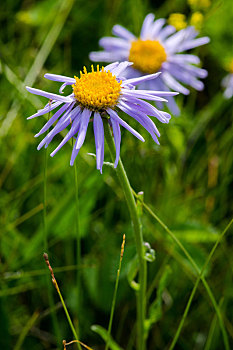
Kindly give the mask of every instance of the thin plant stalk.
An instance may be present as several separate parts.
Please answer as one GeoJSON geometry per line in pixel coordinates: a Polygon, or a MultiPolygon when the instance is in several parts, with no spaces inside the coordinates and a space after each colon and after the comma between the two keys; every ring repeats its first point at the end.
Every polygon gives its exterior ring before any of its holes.
{"type": "Polygon", "coordinates": [[[122,241],[120,257],[119,264],[117,272],[117,277],[116,279],[114,291],[112,304],[111,309],[109,324],[108,329],[108,334],[106,343],[105,350],[108,350],[109,346],[110,337],[112,325],[113,318],[115,307],[117,293],[119,281],[119,279],[121,268],[122,261],[123,257],[125,242],[125,233],[123,236],[123,241],[122,241]]]}
{"type": "Polygon", "coordinates": [[[75,187],[75,205],[76,209],[75,216],[76,238],[77,244],[77,253],[76,251],[77,257],[76,256],[77,266],[77,285],[78,293],[80,293],[80,269],[79,269],[81,262],[81,246],[80,227],[79,206],[78,187],[77,168],[77,164],[78,163],[74,162],[74,167],[75,187]]]}
{"type": "MultiPolygon", "coordinates": [[[[44,250],[47,251],[48,249],[47,225],[47,174],[48,160],[48,156],[47,147],[44,151],[44,169],[43,190],[43,234],[44,250]]],[[[59,343],[61,338],[58,321],[55,311],[51,311],[51,315],[53,327],[58,339],[58,343],[59,343]]],[[[54,310],[55,309],[55,305],[54,301],[53,296],[51,285],[48,278],[47,277],[48,293],[48,298],[49,302],[50,310],[54,310]]],[[[48,118],[49,119],[50,117],[50,113],[49,111],[48,118]]]]}
{"type": "MultiPolygon", "coordinates": [[[[145,342],[144,333],[146,309],[146,282],[147,268],[146,261],[144,258],[144,249],[142,232],[139,218],[135,200],[131,190],[131,187],[126,173],[123,164],[120,158],[116,171],[121,185],[124,192],[131,218],[133,227],[135,240],[139,266],[139,291],[137,291],[137,330],[138,340],[137,344],[138,350],[145,350],[145,342]]],[[[115,147],[109,124],[108,124],[107,120],[104,120],[105,136],[108,145],[112,160],[114,163],[115,155],[115,147]]]]}
{"type": "MultiPolygon", "coordinates": [[[[75,209],[76,207],[75,214],[75,220],[76,240],[76,256],[77,272],[76,276],[77,292],[78,304],[78,308],[79,310],[80,294],[81,287],[80,280],[80,272],[81,270],[79,269],[81,262],[81,248],[80,229],[80,225],[79,206],[78,185],[77,170],[77,164],[75,160],[74,164],[75,192],[75,209]]],[[[79,350],[81,350],[81,347],[79,343],[77,343],[79,350]]],[[[73,145],[73,137],[72,139],[72,147],[73,145]]],[[[76,331],[79,331],[79,327],[78,330],[76,331]]]]}
{"type": "Polygon", "coordinates": [[[70,327],[74,337],[77,342],[77,346],[81,349],[81,345],[80,347],[78,336],[77,333],[73,324],[67,308],[65,302],[61,293],[57,282],[54,275],[53,270],[51,266],[49,261],[48,254],[44,252],[43,256],[46,263],[50,271],[52,279],[52,283],[53,283],[55,287],[60,299],[65,313],[70,327]]]}

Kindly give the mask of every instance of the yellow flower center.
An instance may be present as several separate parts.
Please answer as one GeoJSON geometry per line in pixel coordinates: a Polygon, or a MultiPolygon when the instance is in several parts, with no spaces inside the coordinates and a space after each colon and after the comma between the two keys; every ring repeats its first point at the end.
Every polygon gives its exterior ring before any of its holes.
{"type": "Polygon", "coordinates": [[[74,85],[72,85],[74,94],[78,104],[85,108],[92,110],[100,110],[115,106],[120,95],[122,81],[118,82],[115,76],[109,71],[105,71],[103,66],[101,71],[97,64],[97,70],[95,72],[92,64],[92,71],[88,73],[85,66],[82,73],[80,70],[80,78],[74,77],[76,81],[74,85]]]}
{"type": "Polygon", "coordinates": [[[156,72],[160,69],[163,62],[166,61],[167,56],[164,48],[159,41],[155,40],[143,40],[139,39],[132,42],[129,55],[129,61],[133,63],[134,68],[139,70],[144,73],[151,74],[156,72]]]}

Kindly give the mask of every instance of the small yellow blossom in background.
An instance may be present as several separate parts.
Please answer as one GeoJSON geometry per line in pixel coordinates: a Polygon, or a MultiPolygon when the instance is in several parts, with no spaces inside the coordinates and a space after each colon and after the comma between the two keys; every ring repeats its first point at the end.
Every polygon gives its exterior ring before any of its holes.
{"type": "Polygon", "coordinates": [[[211,4],[211,1],[209,0],[188,0],[188,5],[189,3],[190,7],[197,10],[197,9],[201,10],[205,10],[209,8],[211,4]]]}
{"type": "Polygon", "coordinates": [[[229,71],[232,75],[233,73],[233,57],[230,62],[226,65],[226,70],[229,71]]]}
{"type": "Polygon", "coordinates": [[[184,14],[178,13],[173,13],[169,16],[168,21],[168,23],[176,28],[176,30],[180,30],[186,28],[187,26],[186,20],[186,16],[184,14]]]}
{"type": "Polygon", "coordinates": [[[199,32],[201,30],[204,19],[204,17],[202,13],[198,11],[194,12],[191,16],[190,21],[190,25],[194,26],[199,32]]]}

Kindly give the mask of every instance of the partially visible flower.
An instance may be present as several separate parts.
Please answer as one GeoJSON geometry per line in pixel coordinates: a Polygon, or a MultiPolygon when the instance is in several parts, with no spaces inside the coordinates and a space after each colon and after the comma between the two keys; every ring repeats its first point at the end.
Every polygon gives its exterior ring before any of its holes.
{"type": "MultiPolygon", "coordinates": [[[[111,62],[117,60],[121,61],[128,60],[133,62],[133,66],[128,68],[127,73],[127,77],[142,77],[146,74],[151,74],[159,71],[163,72],[158,79],[140,84],[140,88],[154,90],[167,90],[167,88],[174,90],[186,95],[189,94],[189,90],[180,83],[188,84],[197,90],[203,90],[204,84],[197,79],[207,77],[207,71],[194,65],[200,63],[199,58],[195,55],[183,53],[186,51],[205,44],[209,42],[209,37],[204,37],[196,39],[198,33],[194,28],[190,26],[177,32],[173,26],[169,25],[164,27],[165,19],[159,19],[154,22],[154,15],[149,13],[144,20],[139,39],[125,28],[119,25],[114,26],[112,32],[117,37],[104,37],[98,42],[105,50],[101,52],[90,52],[90,59],[94,61],[111,62]]],[[[168,97],[168,108],[175,114],[179,114],[179,109],[172,97],[168,97]]]]}
{"type": "Polygon", "coordinates": [[[185,28],[187,27],[186,16],[184,14],[180,13],[173,13],[169,16],[168,21],[168,23],[176,28],[176,30],[180,30],[185,28]]]}
{"type": "Polygon", "coordinates": [[[233,95],[233,58],[228,68],[230,72],[228,75],[226,75],[222,81],[222,86],[225,88],[224,95],[227,98],[231,98],[233,95]]]}
{"type": "Polygon", "coordinates": [[[204,17],[202,13],[198,11],[195,12],[191,15],[190,24],[196,28],[196,30],[201,30],[204,19],[204,17]]]}
{"type": "Polygon", "coordinates": [[[59,145],[50,155],[53,156],[61,149],[64,144],[72,138],[75,139],[71,157],[70,165],[73,165],[76,157],[85,140],[87,129],[91,118],[93,118],[93,122],[96,150],[96,158],[97,168],[102,174],[102,169],[104,158],[104,130],[102,117],[106,118],[112,127],[116,150],[115,168],[117,166],[120,153],[121,136],[120,125],[124,127],[140,140],[145,141],[143,137],[122,119],[118,116],[118,111],[121,110],[137,121],[148,131],[155,142],[159,144],[158,138],[160,134],[154,123],[148,116],[156,117],[161,123],[168,123],[170,118],[169,114],[159,110],[149,103],[143,100],[156,101],[167,101],[162,96],[173,96],[178,93],[163,91],[155,91],[135,90],[135,86],[139,83],[148,81],[158,77],[160,73],[151,74],[146,76],[129,79],[125,79],[122,73],[132,64],[126,61],[121,63],[116,62],[100,69],[98,65],[95,72],[92,65],[92,71],[88,73],[85,66],[79,77],[74,78],[52,74],[45,74],[45,78],[55,81],[63,83],[59,91],[61,94],[66,85],[71,85],[73,90],[71,94],[67,96],[59,95],[28,87],[27,90],[34,94],[43,96],[50,99],[49,103],[42,109],[27,119],[31,119],[45,114],[60,107],[55,113],[35,136],[37,137],[48,131],[53,126],[52,130],[48,132],[37,148],[39,151],[44,145],[46,149],[54,137],[68,126],[69,130],[59,145]]]}
{"type": "Polygon", "coordinates": [[[190,6],[191,7],[195,10],[199,9],[200,10],[205,10],[209,8],[211,4],[211,1],[209,0],[188,0],[188,2],[190,6]]]}

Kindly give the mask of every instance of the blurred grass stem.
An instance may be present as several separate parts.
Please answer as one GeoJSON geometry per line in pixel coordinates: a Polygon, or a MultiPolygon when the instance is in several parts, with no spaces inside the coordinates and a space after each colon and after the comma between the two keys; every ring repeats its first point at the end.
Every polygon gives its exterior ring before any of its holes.
{"type": "MultiPolygon", "coordinates": [[[[78,185],[77,170],[77,164],[75,160],[74,164],[74,168],[75,186],[75,205],[76,209],[75,216],[76,239],[77,246],[76,258],[77,266],[79,267],[81,264],[81,249],[80,230],[79,210],[78,185]]],[[[77,269],[77,282],[76,280],[77,285],[77,289],[78,295],[77,293],[78,303],[78,308],[79,310],[80,294],[80,289],[81,291],[80,284],[80,271],[81,270],[77,269]]],[[[78,344],[78,348],[81,350],[81,347],[79,343],[78,344]]],[[[72,141],[73,143],[73,138],[72,141]]]]}
{"type": "MultiPolygon", "coordinates": [[[[47,225],[47,175],[48,157],[48,153],[47,148],[45,148],[44,153],[44,170],[43,191],[43,234],[44,250],[47,251],[48,249],[47,225]]],[[[50,306],[51,313],[52,322],[54,330],[59,345],[61,338],[57,316],[54,310],[55,303],[53,298],[52,287],[48,277],[45,279],[47,280],[48,290],[49,308],[50,306]]],[[[50,115],[50,111],[48,117],[49,120],[50,115]]]]}
{"type": "Polygon", "coordinates": [[[55,287],[60,299],[64,310],[69,324],[72,332],[77,343],[78,348],[81,349],[81,347],[79,343],[78,336],[75,329],[70,316],[64,300],[59,288],[58,284],[55,278],[52,267],[51,267],[47,253],[44,253],[43,256],[46,263],[50,271],[52,279],[52,282],[55,287]]]}
{"type": "Polygon", "coordinates": [[[122,241],[120,257],[118,270],[117,271],[117,276],[115,284],[113,299],[111,308],[111,312],[110,317],[108,329],[108,335],[106,343],[105,350],[108,350],[109,346],[111,331],[113,318],[115,307],[117,292],[119,282],[119,278],[120,274],[122,261],[123,257],[125,242],[125,233],[123,236],[123,241],[122,241]]]}
{"type": "MultiPolygon", "coordinates": [[[[139,265],[139,290],[137,293],[137,321],[138,333],[137,331],[138,338],[137,344],[138,350],[145,350],[144,328],[145,324],[146,304],[146,280],[147,270],[146,261],[144,258],[144,249],[142,232],[139,218],[135,200],[131,190],[131,187],[126,173],[123,164],[120,158],[116,171],[126,199],[132,222],[134,233],[139,265]]],[[[105,136],[108,145],[112,160],[114,163],[115,155],[115,147],[109,124],[106,120],[104,120],[105,136]]]]}

